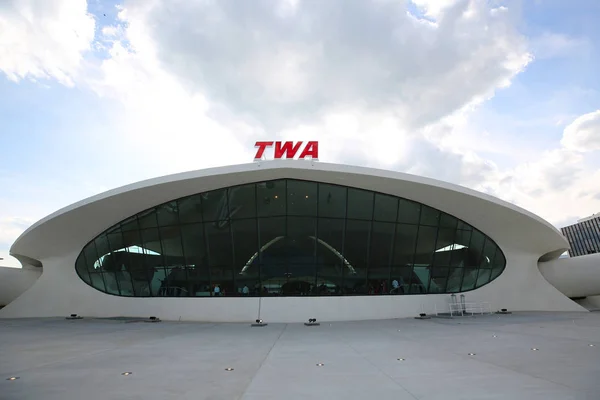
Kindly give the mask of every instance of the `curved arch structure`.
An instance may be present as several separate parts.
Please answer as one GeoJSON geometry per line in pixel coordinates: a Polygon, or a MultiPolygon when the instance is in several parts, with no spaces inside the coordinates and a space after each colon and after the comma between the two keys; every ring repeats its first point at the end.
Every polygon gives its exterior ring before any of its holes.
{"type": "MultiPolygon", "coordinates": [[[[309,255],[312,263],[328,265],[346,277],[352,268],[369,289],[370,277],[387,282],[388,288],[379,293],[390,294],[393,282],[407,268],[411,268],[407,296],[362,296],[363,292],[353,292],[346,296],[311,295],[298,286],[292,297],[263,297],[261,318],[272,321],[301,321],[309,317],[330,320],[397,318],[447,304],[450,292],[465,292],[468,302],[489,302],[495,308],[518,310],[584,310],[548,283],[539,272],[538,263],[555,259],[569,247],[567,241],[553,226],[531,213],[494,197],[455,185],[403,173],[309,161],[277,160],[188,172],[147,180],[102,193],[62,209],[36,223],[20,236],[11,248],[11,254],[25,264],[43,266],[44,273],[30,289],[0,312],[0,317],[67,315],[71,313],[94,316],[140,316],[157,315],[162,318],[213,321],[246,321],[256,319],[258,299],[238,296],[215,298],[212,286],[204,294],[202,289],[171,282],[167,270],[184,267],[188,281],[195,266],[206,266],[210,284],[225,279],[219,276],[226,268],[219,255],[228,252],[207,242],[213,235],[207,230],[234,235],[228,243],[239,248],[245,246],[245,230],[236,238],[236,225],[258,223],[253,231],[260,235],[269,223],[276,229],[264,240],[248,237],[254,249],[229,262],[232,273],[261,271],[260,257],[296,239],[314,242],[314,255],[298,244],[300,258],[309,255]],[[369,217],[360,217],[361,206],[351,212],[347,205],[342,236],[366,233],[363,256],[351,253],[362,244],[360,240],[335,242],[319,232],[320,221],[335,220],[335,215],[290,214],[290,190],[285,190],[287,212],[260,211],[259,203],[265,199],[257,196],[278,182],[307,182],[314,187],[347,187],[346,201],[356,195],[349,192],[371,193],[369,217]],[[446,227],[439,221],[429,229],[423,220],[416,221],[416,247],[411,261],[381,261],[376,255],[389,255],[377,246],[386,242],[374,233],[393,227],[411,225],[398,217],[374,217],[378,195],[383,199],[400,199],[449,217],[480,234],[484,242],[477,253],[475,245],[444,239],[446,227]],[[213,201],[211,193],[228,193],[220,197],[201,219],[168,223],[169,215],[184,206],[176,199],[197,198],[203,205],[213,201]],[[469,268],[478,271],[472,285],[449,290],[451,270],[461,271],[463,282],[469,268]],[[202,251],[189,247],[200,240],[185,240],[184,224],[203,227],[202,251]],[[248,215],[247,201],[238,201],[249,184],[257,194],[254,215],[248,215]],[[476,266],[469,256],[456,264],[435,263],[444,254],[476,254],[476,266]],[[164,274],[153,287],[154,277],[141,278],[159,257],[164,274]],[[502,254],[501,263],[484,251],[486,241],[494,244],[494,254],[502,254]],[[424,259],[419,243],[436,243],[424,259]],[[167,241],[178,236],[183,258],[167,241]],[[302,231],[306,219],[314,218],[317,228],[302,231]],[[410,283],[426,283],[426,290],[412,291],[410,283]],[[278,235],[276,217],[289,228],[278,235]],[[117,231],[124,240],[112,246],[117,231]],[[155,231],[159,241],[143,237],[155,231]],[[299,237],[289,233],[296,227],[303,232],[299,237]],[[142,270],[129,268],[137,262],[145,266],[142,270]],[[133,215],[136,229],[127,230],[133,215]],[[146,292],[136,283],[146,280],[146,292]],[[426,231],[436,236],[426,240],[426,231]],[[387,269],[377,270],[384,263],[387,269]]],[[[332,277],[319,279],[319,268],[288,271],[288,276],[316,277],[315,284],[327,287],[338,285],[332,277]]],[[[284,265],[302,263],[287,255],[284,265]]]]}
{"type": "Polygon", "coordinates": [[[573,298],[579,298],[593,296],[600,296],[600,254],[591,254],[568,258],[561,258],[540,264],[540,270],[544,277],[553,285],[568,297],[573,298]]]}

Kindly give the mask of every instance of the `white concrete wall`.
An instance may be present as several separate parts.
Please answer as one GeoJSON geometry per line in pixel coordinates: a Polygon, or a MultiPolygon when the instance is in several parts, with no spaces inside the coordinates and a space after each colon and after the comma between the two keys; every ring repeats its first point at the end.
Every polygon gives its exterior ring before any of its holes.
{"type": "Polygon", "coordinates": [[[591,254],[570,258],[562,258],[546,262],[540,263],[539,267],[542,274],[550,283],[563,293],[569,297],[574,297],[595,296],[600,295],[600,254],[591,254]]]}
{"type": "MultiPolygon", "coordinates": [[[[45,272],[31,289],[0,311],[0,317],[41,317],[66,316],[72,313],[92,317],[134,316],[139,317],[156,316],[165,320],[184,320],[226,322],[248,322],[258,318],[258,298],[129,298],[102,293],[84,283],[77,275],[74,266],[78,251],[61,258],[42,260],[45,272]]],[[[338,297],[269,297],[261,299],[261,319],[271,322],[302,322],[312,317],[322,321],[385,319],[416,316],[422,308],[431,314],[437,304],[438,310],[447,307],[450,298],[448,294],[438,295],[417,295],[338,297]]],[[[465,293],[467,302],[490,302],[493,309],[556,311],[587,311],[560,293],[542,277],[537,266],[538,254],[512,252],[507,252],[507,269],[493,282],[477,290],[465,293]]]]}
{"type": "Polygon", "coordinates": [[[41,268],[20,268],[0,267],[0,305],[6,305],[10,303],[32,286],[42,273],[41,268]]]}
{"type": "Polygon", "coordinates": [[[575,300],[578,304],[590,311],[600,311],[600,296],[591,296],[581,299],[575,300]]]}

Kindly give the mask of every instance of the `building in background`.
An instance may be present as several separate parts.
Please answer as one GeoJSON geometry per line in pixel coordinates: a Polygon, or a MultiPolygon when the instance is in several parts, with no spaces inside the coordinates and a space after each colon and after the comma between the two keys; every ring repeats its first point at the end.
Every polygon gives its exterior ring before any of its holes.
{"type": "Polygon", "coordinates": [[[561,228],[561,231],[569,242],[570,246],[569,255],[572,257],[590,254],[600,253],[600,212],[591,216],[578,220],[577,223],[561,228]]]}

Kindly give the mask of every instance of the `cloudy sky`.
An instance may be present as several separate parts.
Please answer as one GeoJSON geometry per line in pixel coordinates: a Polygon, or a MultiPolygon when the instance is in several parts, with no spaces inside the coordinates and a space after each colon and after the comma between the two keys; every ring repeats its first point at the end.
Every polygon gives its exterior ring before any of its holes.
{"type": "Polygon", "coordinates": [[[0,0],[0,256],[4,265],[19,265],[7,254],[11,244],[29,225],[55,210],[86,197],[139,180],[204,167],[250,162],[254,153],[253,143],[259,139],[320,140],[320,161],[386,168],[436,178],[492,194],[535,212],[559,227],[600,211],[600,33],[600,1],[594,0],[241,0],[0,0]]]}

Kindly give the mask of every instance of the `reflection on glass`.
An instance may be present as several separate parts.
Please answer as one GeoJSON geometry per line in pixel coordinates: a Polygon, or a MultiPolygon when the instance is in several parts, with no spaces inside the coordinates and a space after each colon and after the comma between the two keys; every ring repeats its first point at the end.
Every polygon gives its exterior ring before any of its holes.
{"type": "Polygon", "coordinates": [[[475,289],[498,277],[505,268],[506,259],[493,240],[471,226],[453,216],[410,200],[354,188],[306,181],[283,179],[214,190],[170,201],[139,213],[110,228],[86,245],[76,261],[75,270],[84,282],[103,292],[120,296],[153,297],[306,296],[349,295],[400,295],[434,293],[453,293],[475,289]]]}

